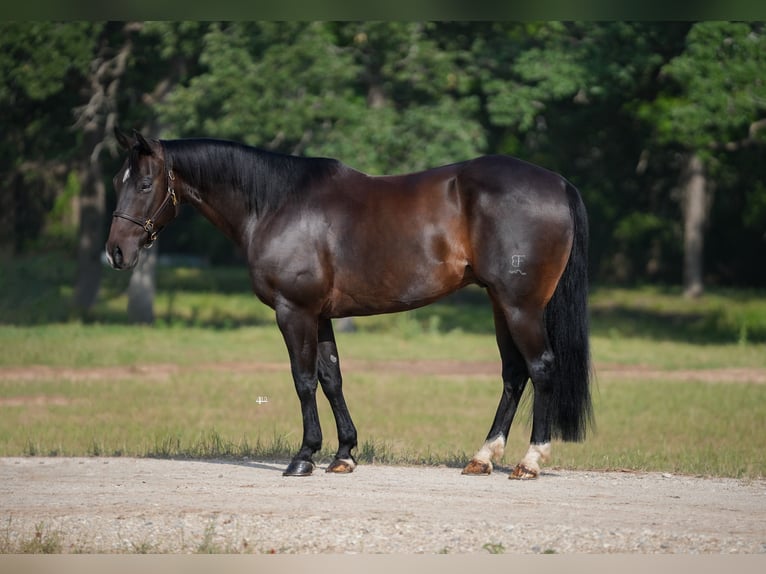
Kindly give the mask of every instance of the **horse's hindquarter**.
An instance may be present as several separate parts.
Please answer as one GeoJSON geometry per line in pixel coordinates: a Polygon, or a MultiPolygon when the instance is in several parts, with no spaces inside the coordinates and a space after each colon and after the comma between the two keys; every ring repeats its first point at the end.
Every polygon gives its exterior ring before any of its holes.
{"type": "Polygon", "coordinates": [[[491,289],[502,289],[512,296],[524,299],[525,303],[542,307],[550,299],[569,258],[574,231],[567,193],[567,182],[559,175],[529,163],[507,156],[485,156],[466,164],[461,173],[461,184],[465,195],[471,198],[471,243],[474,255],[472,263],[477,279],[491,289]]]}

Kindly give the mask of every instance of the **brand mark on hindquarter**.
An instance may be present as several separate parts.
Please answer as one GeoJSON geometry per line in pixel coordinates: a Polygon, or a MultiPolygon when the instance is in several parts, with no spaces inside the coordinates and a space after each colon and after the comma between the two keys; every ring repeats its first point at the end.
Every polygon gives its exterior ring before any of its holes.
{"type": "Polygon", "coordinates": [[[511,258],[511,262],[513,269],[509,272],[512,274],[526,275],[526,273],[522,270],[521,266],[525,258],[525,255],[519,254],[514,254],[511,258]]]}

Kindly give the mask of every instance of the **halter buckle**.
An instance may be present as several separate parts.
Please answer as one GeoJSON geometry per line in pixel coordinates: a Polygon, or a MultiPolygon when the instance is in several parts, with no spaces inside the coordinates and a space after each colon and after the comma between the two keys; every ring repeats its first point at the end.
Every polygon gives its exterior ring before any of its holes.
{"type": "Polygon", "coordinates": [[[175,179],[174,171],[171,168],[168,172],[168,187],[167,191],[172,201],[173,206],[177,208],[178,202],[172,183],[175,179]]]}

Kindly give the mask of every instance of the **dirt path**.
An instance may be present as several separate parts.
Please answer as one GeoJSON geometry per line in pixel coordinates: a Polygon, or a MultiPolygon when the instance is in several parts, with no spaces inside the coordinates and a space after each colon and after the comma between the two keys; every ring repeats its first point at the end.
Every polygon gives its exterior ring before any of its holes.
{"type": "Polygon", "coordinates": [[[504,470],[487,477],[466,477],[454,468],[361,466],[350,476],[329,475],[319,470],[310,478],[283,478],[283,464],[257,461],[226,462],[180,461],[125,458],[0,458],[0,516],[5,544],[13,545],[34,536],[35,525],[44,525],[43,532],[59,537],[62,552],[162,552],[185,553],[203,551],[269,553],[643,553],[766,553],[766,482],[699,478],[654,474],[549,471],[533,482],[509,481],[504,470]]]}
{"type": "MultiPolygon", "coordinates": [[[[0,380],[33,380],[53,377],[69,380],[94,380],[107,378],[139,376],[161,380],[180,374],[201,370],[228,373],[289,372],[289,363],[284,362],[221,362],[183,366],[174,363],[100,367],[58,367],[39,365],[29,365],[14,367],[0,367],[0,380]]],[[[368,361],[348,358],[343,361],[343,370],[345,374],[364,372],[381,372],[420,375],[499,378],[500,361],[469,361],[420,359],[416,360],[402,360],[368,361]]],[[[766,384],[766,369],[762,368],[677,369],[669,370],[646,366],[611,364],[597,364],[595,368],[599,377],[613,379],[654,379],[713,382],[736,382],[766,384]]]]}

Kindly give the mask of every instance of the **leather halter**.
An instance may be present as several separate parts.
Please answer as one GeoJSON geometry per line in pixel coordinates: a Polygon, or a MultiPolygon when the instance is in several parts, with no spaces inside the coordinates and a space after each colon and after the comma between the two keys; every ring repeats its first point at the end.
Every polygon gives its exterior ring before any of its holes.
{"type": "Polygon", "coordinates": [[[175,208],[174,217],[178,215],[179,210],[177,197],[173,187],[173,181],[176,179],[171,168],[167,173],[167,192],[164,200],[152,216],[142,219],[123,212],[113,211],[113,218],[120,218],[125,219],[143,228],[149,235],[149,240],[145,247],[150,248],[156,240],[158,234],[165,226],[156,226],[156,221],[170,202],[175,208]]]}

